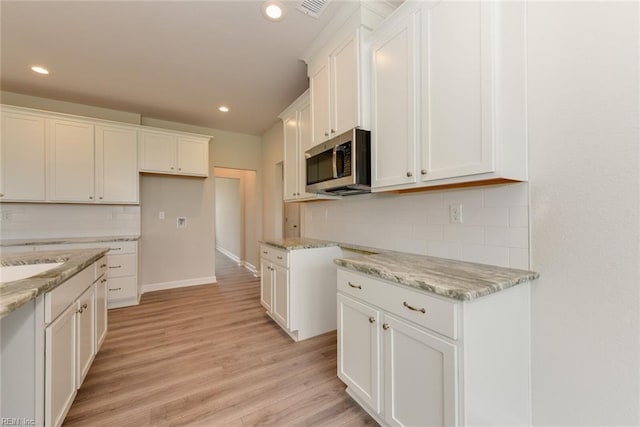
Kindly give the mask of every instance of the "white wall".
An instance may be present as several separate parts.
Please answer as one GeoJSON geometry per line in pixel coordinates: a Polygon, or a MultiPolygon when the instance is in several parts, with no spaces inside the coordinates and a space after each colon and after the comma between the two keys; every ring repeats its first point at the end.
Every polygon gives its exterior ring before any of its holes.
{"type": "Polygon", "coordinates": [[[264,172],[263,187],[264,201],[263,210],[264,214],[263,219],[263,234],[264,238],[282,238],[282,201],[283,197],[282,192],[282,176],[283,146],[284,137],[282,121],[278,121],[274,126],[262,135],[262,149],[263,155],[262,164],[262,168],[264,172]]]}
{"type": "Polygon", "coordinates": [[[528,59],[532,267],[542,275],[532,286],[533,381],[533,420],[535,425],[640,425],[640,374],[639,171],[639,53],[638,2],[531,2],[528,7],[528,59]]]}
{"type": "Polygon", "coordinates": [[[302,204],[302,232],[304,236],[357,244],[373,247],[523,269],[528,269],[528,183],[514,184],[458,190],[421,192],[402,194],[376,194],[346,197],[341,200],[302,204]],[[463,224],[451,224],[449,220],[449,205],[462,203],[463,224]]]}
{"type": "Polygon", "coordinates": [[[241,196],[242,192],[240,179],[236,178],[215,177],[215,203],[216,201],[215,213],[216,247],[235,260],[239,262],[243,259],[242,240],[243,240],[244,216],[242,210],[242,203],[241,196]]]}

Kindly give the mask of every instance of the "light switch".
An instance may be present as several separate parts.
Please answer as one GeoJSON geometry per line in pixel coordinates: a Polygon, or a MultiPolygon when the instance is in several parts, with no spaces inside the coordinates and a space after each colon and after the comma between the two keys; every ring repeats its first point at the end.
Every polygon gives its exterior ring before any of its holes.
{"type": "Polygon", "coordinates": [[[187,221],[186,217],[177,217],[177,228],[186,228],[187,226],[187,221]]]}
{"type": "Polygon", "coordinates": [[[165,218],[165,213],[164,211],[160,211],[158,217],[160,220],[164,220],[165,218]]]}

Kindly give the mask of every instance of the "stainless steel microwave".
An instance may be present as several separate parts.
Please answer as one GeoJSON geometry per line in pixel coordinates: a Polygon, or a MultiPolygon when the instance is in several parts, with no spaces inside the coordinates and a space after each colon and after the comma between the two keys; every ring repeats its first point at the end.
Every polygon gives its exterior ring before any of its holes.
{"type": "Polygon", "coordinates": [[[370,132],[365,130],[357,129],[352,129],[310,149],[305,153],[306,167],[306,191],[310,193],[317,193],[335,195],[350,195],[370,192],[371,177],[370,132]]]}

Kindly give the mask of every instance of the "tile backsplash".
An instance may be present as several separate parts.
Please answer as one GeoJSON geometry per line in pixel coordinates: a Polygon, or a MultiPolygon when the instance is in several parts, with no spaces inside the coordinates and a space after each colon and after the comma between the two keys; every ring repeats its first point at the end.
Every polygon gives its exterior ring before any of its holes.
{"type": "Polygon", "coordinates": [[[6,203],[0,205],[0,230],[2,239],[54,238],[59,237],[84,237],[129,235],[140,234],[140,206],[124,205],[100,205],[56,204],[6,203]]]}
{"type": "Polygon", "coordinates": [[[302,228],[304,237],[318,238],[406,252],[523,269],[529,269],[529,191],[527,182],[495,186],[400,194],[375,193],[370,195],[352,196],[336,201],[326,201],[303,204],[301,214],[303,222],[302,228]],[[450,223],[450,205],[462,205],[462,224],[450,223]]]}

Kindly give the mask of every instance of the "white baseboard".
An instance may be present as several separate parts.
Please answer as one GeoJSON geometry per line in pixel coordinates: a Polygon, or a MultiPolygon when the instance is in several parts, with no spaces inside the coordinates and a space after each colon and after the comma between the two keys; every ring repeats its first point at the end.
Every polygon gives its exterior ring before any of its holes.
{"type": "Polygon", "coordinates": [[[243,264],[246,269],[253,273],[255,277],[259,277],[259,274],[256,267],[250,263],[245,261],[244,260],[243,264]]]}
{"type": "Polygon", "coordinates": [[[217,283],[216,276],[210,276],[208,277],[197,278],[191,279],[174,281],[149,284],[142,285],[142,293],[150,292],[169,289],[186,287],[206,284],[217,283]]]}
{"type": "Polygon", "coordinates": [[[139,295],[135,297],[134,297],[116,300],[112,301],[108,301],[108,309],[120,308],[125,307],[139,305],[140,303],[140,295],[139,295]]]}
{"type": "Polygon", "coordinates": [[[240,265],[241,265],[242,262],[240,258],[234,254],[227,250],[219,246],[216,246],[216,250],[220,251],[221,252],[229,258],[231,259],[240,265]]]}

